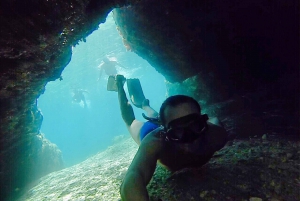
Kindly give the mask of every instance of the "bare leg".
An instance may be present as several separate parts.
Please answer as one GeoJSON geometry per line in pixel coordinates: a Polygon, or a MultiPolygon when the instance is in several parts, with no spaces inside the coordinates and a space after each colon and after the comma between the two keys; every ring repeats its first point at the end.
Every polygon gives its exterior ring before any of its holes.
{"type": "Polygon", "coordinates": [[[116,76],[118,88],[118,96],[120,107],[122,117],[126,125],[126,126],[135,142],[139,145],[140,143],[140,131],[142,127],[144,124],[144,122],[139,121],[135,119],[135,117],[132,106],[131,105],[128,101],[126,94],[123,87],[123,77],[119,75],[116,76]]]}
{"type": "Polygon", "coordinates": [[[135,117],[132,106],[131,105],[128,101],[126,94],[123,87],[123,79],[125,79],[123,76],[119,75],[116,76],[117,81],[118,91],[118,96],[120,107],[122,117],[127,127],[131,127],[130,126],[135,119],[135,117]]]}
{"type": "Polygon", "coordinates": [[[158,114],[151,106],[150,108],[149,101],[150,100],[146,99],[143,101],[142,108],[145,112],[146,112],[148,117],[154,118],[158,116],[158,114]]]}

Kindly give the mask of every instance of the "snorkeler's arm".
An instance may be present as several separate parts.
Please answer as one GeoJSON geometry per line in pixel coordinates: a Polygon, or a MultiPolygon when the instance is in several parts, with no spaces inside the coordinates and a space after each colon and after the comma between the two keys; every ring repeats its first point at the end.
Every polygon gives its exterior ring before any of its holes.
{"type": "Polygon", "coordinates": [[[116,61],[116,65],[117,65],[123,68],[128,69],[128,68],[124,66],[116,61]]]}
{"type": "Polygon", "coordinates": [[[158,155],[160,148],[158,148],[157,142],[153,142],[153,140],[147,140],[148,135],[142,142],[129,168],[124,179],[120,190],[122,201],[148,201],[149,199],[148,193],[146,187],[153,175],[155,170],[157,161],[158,159],[158,155]]]}
{"type": "Polygon", "coordinates": [[[103,63],[99,66],[100,69],[100,71],[98,79],[99,81],[101,77],[104,69],[103,69],[102,65],[103,67],[103,63]]]}

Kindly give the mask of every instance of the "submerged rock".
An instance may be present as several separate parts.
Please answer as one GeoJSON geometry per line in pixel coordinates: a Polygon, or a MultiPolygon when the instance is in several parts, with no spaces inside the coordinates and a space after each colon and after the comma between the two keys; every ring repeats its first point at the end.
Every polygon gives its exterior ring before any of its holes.
{"type": "MultiPolygon", "coordinates": [[[[300,148],[299,142],[286,141],[278,143],[278,140],[268,141],[268,145],[263,145],[262,140],[259,138],[248,140],[235,140],[214,155],[214,156],[206,165],[201,168],[192,169],[188,168],[172,173],[158,165],[152,179],[147,188],[150,196],[150,201],[165,200],[183,201],[190,200],[209,201],[232,200],[282,200],[289,201],[300,200],[300,193],[298,189],[299,183],[299,169],[300,155],[294,156],[293,159],[288,159],[282,162],[282,158],[274,156],[293,152],[297,153],[300,148]],[[284,163],[285,168],[282,167],[284,163]]],[[[129,166],[138,148],[132,139],[128,137],[123,138],[118,143],[101,152],[81,163],[73,166],[50,174],[40,179],[37,184],[26,193],[22,197],[19,201],[34,201],[38,200],[57,201],[72,201],[77,200],[91,201],[95,200],[100,201],[115,201],[120,199],[119,188],[129,166]]]]}

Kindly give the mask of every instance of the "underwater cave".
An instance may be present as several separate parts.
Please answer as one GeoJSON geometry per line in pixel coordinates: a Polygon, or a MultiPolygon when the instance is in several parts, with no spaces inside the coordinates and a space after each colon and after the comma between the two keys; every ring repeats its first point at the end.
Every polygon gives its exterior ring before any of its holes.
{"type": "MultiPolygon", "coordinates": [[[[107,16],[113,9],[113,17],[124,48],[146,60],[152,67],[166,79],[167,95],[184,94],[194,97],[209,116],[218,116],[222,121],[232,140],[231,147],[219,152],[220,160],[215,159],[209,162],[205,178],[212,178],[206,187],[201,184],[201,177],[193,177],[193,171],[184,171],[171,176],[160,184],[156,183],[168,175],[159,168],[149,187],[150,197],[177,200],[223,200],[227,198],[241,200],[256,198],[263,200],[299,200],[299,162],[300,158],[299,147],[300,128],[299,97],[299,2],[295,0],[287,2],[265,0],[258,2],[248,1],[179,1],[137,0],[123,1],[71,0],[67,2],[53,0],[31,1],[33,0],[15,1],[3,0],[0,7],[1,38],[0,55],[1,71],[0,75],[1,139],[0,188],[2,200],[15,200],[35,184],[38,179],[52,172],[63,168],[60,153],[51,142],[40,133],[43,117],[36,100],[44,93],[46,84],[62,77],[64,68],[71,62],[72,48],[83,42],[106,21],[107,16]],[[188,189],[188,182],[195,185],[195,189],[188,189]],[[169,189],[173,194],[163,191],[163,188],[169,189]],[[182,174],[191,180],[182,180],[182,174]]],[[[122,169],[115,185],[112,198],[94,192],[94,198],[80,194],[76,199],[89,200],[95,199],[114,200],[118,198],[118,183],[128,165],[128,160],[114,170],[122,169]]],[[[61,192],[61,199],[69,197],[67,192],[61,192]]],[[[26,193],[36,194],[36,189],[26,193]]],[[[69,189],[75,191],[70,183],[69,189]]]]}
{"type": "MultiPolygon", "coordinates": [[[[62,158],[66,167],[76,164],[104,149],[110,145],[114,138],[118,138],[118,136],[127,134],[126,127],[122,120],[117,96],[117,93],[107,91],[107,87],[108,75],[99,68],[103,63],[102,59],[108,56],[111,60],[119,62],[123,67],[116,66],[118,73],[124,75],[127,79],[134,78],[139,78],[145,95],[151,101],[151,105],[158,110],[166,95],[166,89],[163,76],[158,73],[144,60],[131,51],[127,51],[122,42],[122,39],[117,30],[111,12],[107,17],[105,22],[99,28],[86,38],[86,42],[80,42],[76,47],[72,48],[72,59],[61,74],[61,78],[47,84],[44,94],[39,97],[37,102],[39,108],[43,115],[43,122],[40,130],[42,135],[58,146],[62,153],[62,158]],[[76,90],[83,90],[83,100],[78,101],[74,100],[76,90]],[[154,94],[153,87],[156,89],[154,94]]],[[[138,108],[134,107],[136,118],[143,120],[141,113],[138,108]]],[[[128,92],[126,85],[124,89],[128,92]]]]}

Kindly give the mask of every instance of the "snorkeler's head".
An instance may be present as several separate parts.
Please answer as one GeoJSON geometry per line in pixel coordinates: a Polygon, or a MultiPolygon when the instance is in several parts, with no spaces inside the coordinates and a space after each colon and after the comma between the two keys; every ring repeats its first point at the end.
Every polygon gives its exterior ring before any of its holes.
{"type": "Polygon", "coordinates": [[[196,113],[200,114],[201,112],[201,108],[198,102],[193,98],[188,96],[182,95],[174,95],[176,96],[171,96],[166,99],[163,103],[160,109],[159,115],[161,124],[166,127],[168,123],[172,120],[179,117],[194,113],[196,113]]]}

